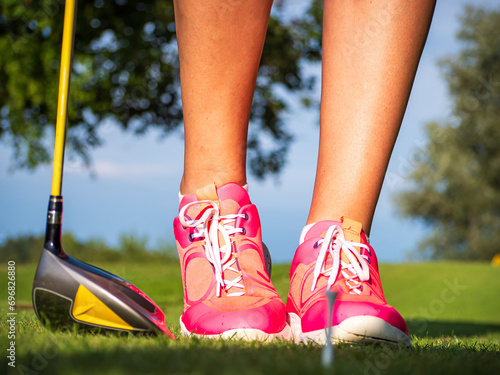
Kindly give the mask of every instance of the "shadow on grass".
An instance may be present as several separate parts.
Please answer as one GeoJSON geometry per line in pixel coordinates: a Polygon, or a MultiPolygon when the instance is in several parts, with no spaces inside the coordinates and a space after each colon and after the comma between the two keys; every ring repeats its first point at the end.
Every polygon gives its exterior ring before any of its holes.
{"type": "MultiPolygon", "coordinates": [[[[287,374],[317,374],[332,373],[331,369],[322,369],[321,364],[321,347],[310,345],[306,346],[287,343],[268,344],[222,341],[189,340],[183,339],[176,341],[160,338],[153,340],[116,340],[112,337],[97,341],[92,338],[78,335],[69,337],[73,341],[69,346],[61,345],[48,351],[41,348],[37,351],[30,351],[18,356],[17,361],[18,368],[6,373],[45,374],[88,374],[92,373],[107,374],[231,374],[239,375],[254,374],[272,375],[287,374]],[[82,345],[74,345],[78,341],[83,341],[82,345]]],[[[340,374],[364,375],[369,374],[399,375],[404,374],[422,374],[433,373],[433,369],[440,368],[440,374],[452,375],[469,374],[492,374],[499,361],[495,352],[485,351],[476,346],[456,345],[449,347],[436,347],[404,348],[400,347],[367,345],[341,345],[336,347],[335,373],[340,374]]],[[[67,334],[60,337],[67,339],[67,334]]]]}
{"type": "Polygon", "coordinates": [[[435,338],[445,336],[470,337],[492,333],[500,333],[500,324],[476,323],[441,321],[411,320],[407,321],[410,334],[422,337],[428,337],[435,338]]]}

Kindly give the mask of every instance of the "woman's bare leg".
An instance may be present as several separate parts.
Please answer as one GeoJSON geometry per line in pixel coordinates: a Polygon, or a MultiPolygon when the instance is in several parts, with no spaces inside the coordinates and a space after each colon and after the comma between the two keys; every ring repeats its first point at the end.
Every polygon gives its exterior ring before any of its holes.
{"type": "Polygon", "coordinates": [[[436,0],[414,0],[410,1],[392,0],[325,0],[324,9],[322,91],[321,103],[320,142],[316,179],[308,223],[312,223],[327,219],[338,221],[342,215],[362,222],[365,233],[369,233],[376,205],[392,150],[402,121],[420,57],[428,32],[436,0]]]}
{"type": "Polygon", "coordinates": [[[272,0],[247,0],[243,1],[227,0],[175,0],[175,13],[180,63],[181,85],[185,130],[185,144],[184,171],[180,189],[182,194],[192,194],[198,188],[213,182],[220,186],[228,182],[234,182],[242,185],[246,183],[246,148],[249,117],[259,63],[265,38],[272,0]]]}

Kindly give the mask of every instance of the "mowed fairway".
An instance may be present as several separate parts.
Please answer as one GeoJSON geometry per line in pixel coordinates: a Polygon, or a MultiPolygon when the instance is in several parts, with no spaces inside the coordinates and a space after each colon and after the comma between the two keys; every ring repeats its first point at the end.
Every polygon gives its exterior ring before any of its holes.
{"type": "MultiPolygon", "coordinates": [[[[16,374],[257,374],[333,373],[348,374],[500,374],[500,269],[484,263],[412,263],[408,264],[381,266],[382,279],[388,302],[396,307],[409,323],[413,344],[412,348],[358,344],[352,346],[343,344],[336,346],[335,368],[323,369],[320,364],[321,348],[313,345],[304,346],[286,342],[265,343],[233,341],[216,341],[180,338],[174,341],[164,337],[150,338],[145,337],[59,333],[52,333],[41,327],[29,305],[31,301],[31,287],[36,265],[17,266],[16,285],[17,289],[16,368],[8,367],[6,355],[9,341],[7,337],[7,264],[3,265],[0,274],[1,307],[0,340],[2,350],[1,373],[16,374]]],[[[165,264],[147,263],[96,264],[137,285],[153,298],[166,314],[168,324],[174,334],[179,337],[179,316],[182,310],[182,287],[178,263],[173,261],[165,264]]],[[[289,265],[276,265],[273,270],[273,280],[282,298],[287,299],[289,265]]]]}

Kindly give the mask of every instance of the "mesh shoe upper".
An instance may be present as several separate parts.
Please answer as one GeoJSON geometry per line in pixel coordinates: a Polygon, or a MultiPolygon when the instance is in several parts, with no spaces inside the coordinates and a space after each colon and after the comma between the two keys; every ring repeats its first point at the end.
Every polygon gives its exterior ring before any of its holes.
{"type": "Polygon", "coordinates": [[[332,326],[336,326],[346,319],[356,316],[371,316],[380,318],[408,335],[408,330],[406,324],[400,314],[391,306],[385,300],[379,275],[377,259],[374,250],[367,242],[366,237],[361,230],[361,224],[345,218],[343,223],[332,221],[323,221],[315,224],[308,230],[296,252],[290,272],[291,284],[287,304],[287,313],[294,313],[300,318],[303,332],[309,332],[324,329],[327,323],[327,300],[324,292],[328,289],[338,293],[333,314],[332,326]]]}
{"type": "Polygon", "coordinates": [[[181,318],[187,330],[193,333],[215,335],[233,329],[241,329],[250,328],[273,334],[283,330],[285,326],[285,307],[275,290],[265,268],[259,216],[256,207],[251,202],[245,189],[236,184],[227,184],[217,189],[213,184],[197,191],[197,194],[184,196],[180,204],[180,214],[174,221],[174,230],[181,266],[184,289],[184,311],[181,318]]]}

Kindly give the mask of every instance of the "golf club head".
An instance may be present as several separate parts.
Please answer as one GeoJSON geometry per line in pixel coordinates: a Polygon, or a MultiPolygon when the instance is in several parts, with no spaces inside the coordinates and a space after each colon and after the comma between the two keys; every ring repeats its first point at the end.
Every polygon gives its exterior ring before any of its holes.
{"type": "Polygon", "coordinates": [[[43,325],[59,330],[74,329],[85,331],[118,331],[135,333],[158,334],[165,334],[171,338],[175,338],[166,326],[163,312],[145,293],[123,279],[106,271],[71,257],[63,251],[60,240],[62,209],[62,197],[56,196],[51,196],[48,215],[46,240],[34,279],[32,295],[35,313],[43,325]]]}

